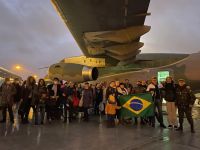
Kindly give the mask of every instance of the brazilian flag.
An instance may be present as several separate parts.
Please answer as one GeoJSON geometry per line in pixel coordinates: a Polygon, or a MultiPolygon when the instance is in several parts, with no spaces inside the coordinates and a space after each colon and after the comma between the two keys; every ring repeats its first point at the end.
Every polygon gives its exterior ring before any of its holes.
{"type": "Polygon", "coordinates": [[[152,95],[149,93],[143,93],[141,94],[137,94],[122,96],[119,97],[119,102],[121,106],[122,107],[120,111],[121,117],[146,117],[153,116],[154,114],[154,109],[152,99],[152,95]]]}

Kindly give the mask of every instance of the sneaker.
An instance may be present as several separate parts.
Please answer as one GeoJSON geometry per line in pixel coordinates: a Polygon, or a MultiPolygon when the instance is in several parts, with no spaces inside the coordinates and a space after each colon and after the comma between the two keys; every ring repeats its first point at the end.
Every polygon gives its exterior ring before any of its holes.
{"type": "Polygon", "coordinates": [[[191,126],[191,133],[195,133],[194,126],[191,126]]]}
{"type": "Polygon", "coordinates": [[[170,129],[174,127],[172,125],[168,125],[169,130],[170,129]]]}
{"type": "Polygon", "coordinates": [[[175,130],[177,131],[181,131],[182,132],[183,131],[183,127],[179,127],[175,130]]]}
{"type": "Polygon", "coordinates": [[[167,127],[163,124],[160,124],[161,129],[162,128],[166,128],[167,127]]]}
{"type": "Polygon", "coordinates": [[[155,124],[150,125],[154,128],[155,128],[155,124]]]}
{"type": "Polygon", "coordinates": [[[5,123],[7,121],[5,120],[1,120],[0,123],[5,123]]]}
{"type": "Polygon", "coordinates": [[[192,128],[191,133],[195,133],[195,130],[193,129],[192,128]]]}
{"type": "Polygon", "coordinates": [[[178,129],[178,126],[176,125],[173,126],[174,129],[178,129]]]}

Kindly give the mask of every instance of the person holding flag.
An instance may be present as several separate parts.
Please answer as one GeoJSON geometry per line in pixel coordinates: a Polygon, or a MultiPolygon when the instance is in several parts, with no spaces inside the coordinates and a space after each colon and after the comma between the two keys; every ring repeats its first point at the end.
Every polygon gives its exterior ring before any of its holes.
{"type": "Polygon", "coordinates": [[[111,94],[110,93],[108,100],[107,105],[106,103],[105,113],[107,116],[107,127],[114,127],[115,125],[115,120],[117,111],[115,111],[121,108],[121,106],[117,106],[117,102],[115,96],[111,94]]]}
{"type": "Polygon", "coordinates": [[[150,118],[152,127],[155,127],[155,116],[160,124],[161,129],[162,128],[166,128],[166,126],[165,126],[163,121],[162,106],[162,101],[161,88],[163,88],[163,86],[162,85],[158,85],[157,78],[158,77],[152,77],[151,82],[148,86],[147,88],[147,92],[151,92],[153,98],[154,106],[154,110],[155,114],[153,118],[152,116],[151,120],[150,118]],[[159,112],[156,112],[156,108],[157,110],[159,112]]]}

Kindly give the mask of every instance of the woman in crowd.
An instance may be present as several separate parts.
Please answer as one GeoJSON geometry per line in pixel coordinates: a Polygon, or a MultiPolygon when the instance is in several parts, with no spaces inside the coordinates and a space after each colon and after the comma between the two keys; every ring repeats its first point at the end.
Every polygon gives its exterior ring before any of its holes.
{"type": "Polygon", "coordinates": [[[37,126],[38,122],[37,123],[38,119],[38,115],[37,108],[39,102],[38,87],[36,84],[36,81],[34,77],[30,76],[29,78],[28,76],[27,82],[26,82],[29,94],[28,95],[28,103],[26,111],[26,115],[24,116],[28,117],[30,109],[31,108],[33,109],[33,113],[35,118],[35,123],[37,126]]]}
{"type": "Polygon", "coordinates": [[[164,85],[164,95],[165,95],[164,97],[167,103],[167,107],[168,119],[168,128],[177,128],[177,118],[176,113],[177,109],[175,105],[176,93],[175,85],[173,81],[172,77],[168,77],[167,76],[166,81],[164,85]]]}
{"type": "Polygon", "coordinates": [[[24,124],[28,123],[28,117],[25,117],[26,111],[25,113],[26,109],[26,108],[28,104],[28,98],[29,92],[27,86],[26,81],[24,81],[21,88],[21,99],[22,99],[19,109],[19,115],[20,113],[22,123],[24,124]]]}
{"type": "Polygon", "coordinates": [[[117,95],[119,96],[124,95],[128,95],[128,91],[125,87],[123,83],[120,83],[118,88],[117,86],[117,95]]]}
{"type": "Polygon", "coordinates": [[[38,90],[39,94],[38,92],[39,98],[39,102],[37,107],[37,111],[40,112],[41,118],[41,122],[39,123],[43,124],[44,122],[45,110],[46,104],[45,106],[47,99],[47,89],[44,79],[39,79],[38,86],[38,90]]]}
{"type": "Polygon", "coordinates": [[[99,115],[99,106],[100,104],[103,100],[103,91],[100,83],[98,83],[96,84],[95,93],[94,108],[95,114],[98,115],[99,115]]]}
{"type": "Polygon", "coordinates": [[[58,78],[54,78],[53,83],[53,84],[48,85],[47,89],[49,97],[49,98],[46,104],[47,120],[48,120],[50,124],[51,122],[51,121],[56,119],[60,119],[59,107],[60,105],[60,99],[62,95],[61,88],[61,86],[58,78]]]}

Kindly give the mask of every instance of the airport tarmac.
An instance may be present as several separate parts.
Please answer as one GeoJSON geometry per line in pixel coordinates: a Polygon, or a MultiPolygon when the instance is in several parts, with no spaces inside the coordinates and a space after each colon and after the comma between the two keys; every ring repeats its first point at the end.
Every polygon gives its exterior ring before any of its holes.
{"type": "MultiPolygon", "coordinates": [[[[200,150],[199,140],[200,142],[200,118],[199,111],[200,113],[200,108],[195,107],[193,116],[195,120],[196,133],[194,134],[190,133],[190,129],[186,119],[184,124],[185,128],[183,133],[168,129],[162,129],[158,126],[154,128],[147,126],[136,126],[132,125],[130,126],[126,126],[120,125],[115,128],[106,128],[105,123],[100,123],[98,117],[92,117],[90,122],[83,122],[75,121],[69,124],[64,124],[60,122],[54,122],[51,124],[40,125],[38,126],[30,124],[28,125],[19,125],[15,119],[15,125],[3,124],[0,125],[0,150],[156,150],[175,150],[179,149],[184,150],[200,150]]],[[[166,119],[165,115],[165,121],[167,125],[166,119]]]]}

